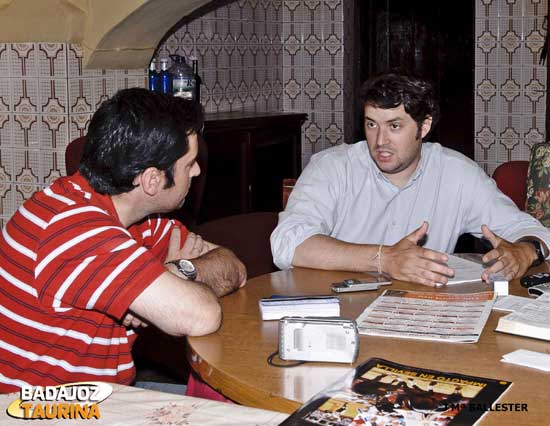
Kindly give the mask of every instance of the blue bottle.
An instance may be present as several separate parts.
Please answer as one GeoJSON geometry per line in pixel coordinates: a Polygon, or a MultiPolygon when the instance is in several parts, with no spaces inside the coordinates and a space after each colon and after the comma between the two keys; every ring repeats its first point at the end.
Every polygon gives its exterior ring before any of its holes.
{"type": "Polygon", "coordinates": [[[154,92],[159,92],[160,90],[160,76],[159,74],[156,70],[156,61],[157,60],[153,59],[152,60],[149,67],[148,78],[148,82],[149,90],[153,91],[154,92]]]}
{"type": "Polygon", "coordinates": [[[172,94],[172,76],[168,69],[168,59],[163,57],[160,61],[161,64],[160,79],[161,92],[167,94],[172,94]]]}

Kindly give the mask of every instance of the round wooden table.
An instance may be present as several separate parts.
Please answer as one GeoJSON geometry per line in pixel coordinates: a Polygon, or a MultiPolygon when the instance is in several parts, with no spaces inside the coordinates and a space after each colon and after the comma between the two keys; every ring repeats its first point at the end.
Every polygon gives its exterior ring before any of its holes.
{"type": "MultiPolygon", "coordinates": [[[[246,405],[290,413],[315,394],[328,386],[350,371],[350,364],[320,363],[308,363],[294,368],[278,368],[268,365],[266,358],[278,348],[278,321],[262,321],[259,314],[258,299],[276,294],[286,295],[331,294],[329,286],[333,282],[352,277],[361,278],[361,274],[323,271],[301,268],[296,268],[290,271],[281,271],[251,279],[246,287],[222,299],[224,317],[222,326],[218,332],[204,337],[190,337],[188,356],[192,367],[208,384],[236,402],[246,405]]],[[[500,362],[502,355],[518,349],[526,349],[550,354],[550,342],[494,332],[498,319],[504,313],[493,311],[477,344],[446,343],[367,336],[361,336],[357,365],[372,357],[417,367],[511,381],[513,385],[498,402],[528,404],[527,412],[492,412],[482,418],[481,425],[541,425],[550,423],[550,373],[500,362]]],[[[385,288],[425,291],[468,292],[492,289],[489,285],[478,283],[453,285],[444,289],[435,289],[403,282],[395,282],[390,286],[385,286],[377,291],[340,294],[342,316],[355,319],[385,288]]],[[[510,284],[510,293],[528,296],[517,280],[510,284]]],[[[549,270],[545,264],[541,269],[549,270]]]]}

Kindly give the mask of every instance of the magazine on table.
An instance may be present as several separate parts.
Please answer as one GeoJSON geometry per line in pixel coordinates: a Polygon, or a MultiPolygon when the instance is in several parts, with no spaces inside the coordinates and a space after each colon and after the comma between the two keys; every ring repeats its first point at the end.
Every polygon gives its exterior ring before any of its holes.
{"type": "Polygon", "coordinates": [[[474,425],[512,384],[511,382],[424,369],[403,365],[372,357],[333,385],[316,395],[284,421],[280,426],[306,426],[313,425],[336,426],[394,426],[463,426],[474,425]]]}
{"type": "Polygon", "coordinates": [[[399,290],[387,290],[367,307],[357,319],[358,330],[360,334],[369,335],[416,339],[464,343],[473,343],[477,342],[490,314],[496,295],[492,292],[468,293],[462,294],[450,293],[423,292],[399,290]]]}

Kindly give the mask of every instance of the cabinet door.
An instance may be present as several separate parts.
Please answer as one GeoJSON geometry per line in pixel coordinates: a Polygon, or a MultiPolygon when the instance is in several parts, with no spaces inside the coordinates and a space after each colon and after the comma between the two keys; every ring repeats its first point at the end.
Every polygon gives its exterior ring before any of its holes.
{"type": "Polygon", "coordinates": [[[251,163],[253,167],[249,172],[251,185],[250,187],[251,207],[253,211],[282,211],[282,181],[286,178],[297,178],[299,171],[297,146],[300,142],[299,130],[295,131],[287,128],[271,128],[254,133],[251,148],[251,163]]]}
{"type": "Polygon", "coordinates": [[[249,157],[250,133],[240,131],[227,131],[225,132],[205,132],[204,136],[208,149],[208,166],[203,204],[201,208],[200,221],[204,222],[218,218],[251,211],[249,193],[250,187],[248,159],[249,157]]]}

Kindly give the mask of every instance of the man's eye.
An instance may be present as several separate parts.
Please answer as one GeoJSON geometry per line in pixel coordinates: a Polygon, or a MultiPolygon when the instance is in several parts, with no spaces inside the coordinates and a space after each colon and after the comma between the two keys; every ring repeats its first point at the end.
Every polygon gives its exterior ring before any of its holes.
{"type": "Polygon", "coordinates": [[[367,122],[366,124],[367,128],[374,128],[376,126],[375,123],[371,122],[367,122]]]}
{"type": "Polygon", "coordinates": [[[392,123],[391,126],[391,128],[395,130],[400,128],[401,127],[399,123],[392,123]]]}

